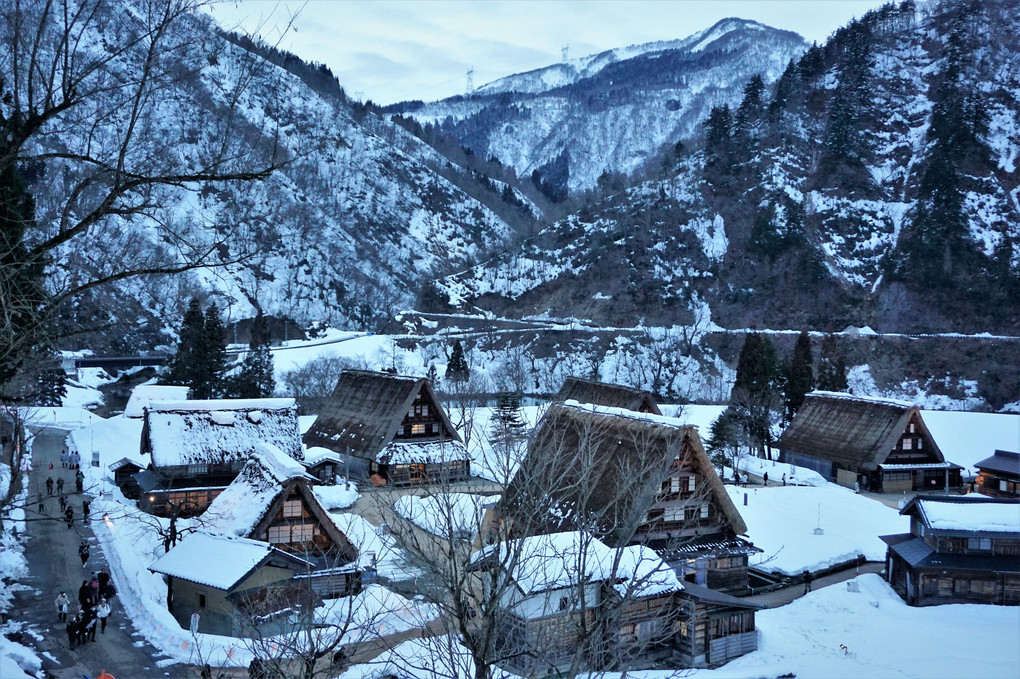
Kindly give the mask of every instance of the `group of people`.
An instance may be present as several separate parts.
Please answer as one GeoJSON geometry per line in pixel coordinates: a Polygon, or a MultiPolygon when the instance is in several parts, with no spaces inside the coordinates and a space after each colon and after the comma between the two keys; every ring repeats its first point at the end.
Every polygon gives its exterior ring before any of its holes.
{"type": "MultiPolygon", "coordinates": [[[[87,641],[96,641],[96,633],[97,629],[104,634],[111,611],[110,599],[117,593],[110,580],[109,574],[104,571],[94,572],[91,581],[84,579],[78,593],[78,611],[69,616],[70,600],[65,591],[61,592],[55,601],[59,622],[64,622],[69,644],[71,650],[87,641]]],[[[83,564],[87,560],[88,544],[83,541],[78,553],[84,548],[83,564]]]]}
{"type": "Polygon", "coordinates": [[[61,463],[64,468],[73,469],[78,469],[80,465],[80,453],[76,451],[71,452],[66,448],[64,448],[61,454],[61,463]]]}

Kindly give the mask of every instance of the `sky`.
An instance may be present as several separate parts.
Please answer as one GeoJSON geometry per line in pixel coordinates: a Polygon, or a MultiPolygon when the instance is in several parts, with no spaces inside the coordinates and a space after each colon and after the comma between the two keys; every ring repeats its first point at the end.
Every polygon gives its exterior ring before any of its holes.
{"type": "Polygon", "coordinates": [[[305,60],[327,64],[350,96],[383,104],[416,99],[428,101],[464,93],[469,68],[475,87],[511,74],[544,67],[562,60],[564,46],[572,59],[623,46],[685,37],[728,17],[741,17],[799,33],[811,41],[821,41],[849,20],[885,3],[881,0],[314,0],[299,2],[280,0],[221,0],[209,10],[225,28],[244,31],[294,53],[305,60]]]}

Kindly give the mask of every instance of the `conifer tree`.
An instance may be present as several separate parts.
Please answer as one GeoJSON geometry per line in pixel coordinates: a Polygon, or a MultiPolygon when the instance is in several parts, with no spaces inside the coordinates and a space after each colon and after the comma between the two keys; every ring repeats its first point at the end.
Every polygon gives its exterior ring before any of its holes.
{"type": "Polygon", "coordinates": [[[501,392],[498,398],[496,410],[493,414],[491,425],[491,434],[490,441],[495,442],[513,440],[523,438],[525,426],[521,411],[521,401],[519,395],[511,392],[501,392]]]}
{"type": "Polygon", "coordinates": [[[272,396],[275,390],[273,360],[270,348],[270,336],[264,315],[260,313],[253,319],[249,349],[242,361],[240,369],[236,377],[233,381],[233,391],[238,398],[267,398],[272,396]]]}
{"type": "Polygon", "coordinates": [[[201,380],[203,357],[204,316],[198,298],[192,298],[185,313],[179,333],[176,352],[170,362],[169,369],[166,379],[171,384],[188,386],[194,391],[201,380]]]}
{"type": "Polygon", "coordinates": [[[731,395],[730,404],[741,424],[746,442],[761,456],[765,457],[765,449],[772,439],[771,431],[775,414],[781,407],[781,390],[782,374],[774,345],[769,338],[752,331],[747,336],[739,354],[736,379],[731,395]]]}
{"type": "Polygon", "coordinates": [[[813,362],[810,335],[805,331],[801,331],[794,346],[791,358],[788,364],[786,374],[786,389],[785,394],[786,417],[789,422],[802,405],[805,397],[814,388],[814,379],[812,367],[813,362]]]}
{"type": "Polygon", "coordinates": [[[432,385],[433,389],[438,391],[440,387],[438,372],[434,364],[430,363],[426,373],[426,377],[432,385]]]}
{"type": "Polygon", "coordinates": [[[838,349],[834,335],[830,333],[823,338],[821,346],[819,365],[817,376],[817,388],[825,391],[846,392],[848,388],[845,360],[838,349]]]}
{"type": "Polygon", "coordinates": [[[470,372],[460,340],[456,340],[453,345],[450,357],[445,375],[445,379],[461,383],[466,382],[470,376],[470,372]]]}
{"type": "Polygon", "coordinates": [[[202,337],[203,341],[201,354],[202,362],[202,372],[193,397],[201,399],[213,398],[222,396],[227,362],[226,352],[225,330],[216,304],[212,302],[205,312],[202,337]]]}

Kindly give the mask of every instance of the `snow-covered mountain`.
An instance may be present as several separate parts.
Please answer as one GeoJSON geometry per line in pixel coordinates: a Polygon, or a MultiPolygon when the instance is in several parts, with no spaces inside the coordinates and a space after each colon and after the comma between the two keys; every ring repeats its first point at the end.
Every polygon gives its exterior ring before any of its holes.
{"type": "Polygon", "coordinates": [[[453,301],[510,315],[547,314],[619,325],[686,323],[710,307],[713,321],[725,327],[841,329],[849,325],[903,332],[984,332],[1020,335],[1020,179],[1016,170],[1020,152],[1020,13],[1016,1],[950,2],[882,7],[837,32],[824,47],[810,49],[787,69],[774,87],[748,86],[740,106],[713,109],[710,123],[673,169],[554,224],[509,254],[445,280],[444,286],[453,301]]]}
{"type": "MultiPolygon", "coordinates": [[[[79,326],[86,317],[96,325],[129,319],[132,330],[115,339],[127,346],[146,343],[130,333],[139,328],[158,329],[194,290],[210,292],[232,319],[250,317],[255,303],[267,313],[304,322],[316,320],[342,325],[388,315],[411,304],[422,281],[468,265],[508,242],[513,230],[495,213],[435,170],[441,167],[450,177],[459,171],[450,161],[398,126],[347,100],[332,75],[286,54],[221,33],[210,17],[195,13],[174,23],[167,42],[174,46],[165,85],[151,94],[154,100],[137,126],[144,131],[128,151],[128,166],[152,169],[159,158],[195,168],[216,144],[225,121],[254,141],[257,131],[276,144],[287,165],[263,181],[163,187],[148,199],[158,207],[146,211],[151,219],[112,215],[91,231],[87,248],[73,242],[54,260],[50,272],[54,285],[108,272],[158,251],[172,253],[177,243],[168,241],[168,232],[186,243],[213,250],[219,262],[240,261],[179,276],[134,278],[78,300],[71,321],[79,326]],[[233,99],[234,85],[243,78],[251,78],[239,99],[233,99]],[[253,52],[269,54],[269,61],[259,66],[253,52]]],[[[57,161],[30,176],[40,234],[54,233],[76,177],[57,161]]],[[[115,114],[97,120],[88,135],[74,136],[77,128],[67,123],[39,136],[37,151],[109,147],[117,137],[116,105],[97,94],[89,103],[115,114]]],[[[133,30],[138,14],[111,3],[98,3],[96,11],[109,14],[91,23],[87,38],[99,49],[133,30]]],[[[130,81],[143,64],[129,57],[104,62],[115,77],[130,81]]]]}
{"type": "Polygon", "coordinates": [[[419,102],[395,105],[387,110],[413,116],[421,123],[441,124],[443,130],[482,157],[495,157],[524,176],[537,170],[546,182],[574,191],[593,187],[604,172],[629,174],[639,170],[664,147],[693,134],[712,106],[739,101],[742,87],[750,76],[759,72],[770,82],[780,75],[790,59],[800,55],[808,45],[799,35],[742,19],[726,19],[705,30],[683,39],[626,47],[504,78],[478,88],[472,95],[425,104],[419,102]]]}

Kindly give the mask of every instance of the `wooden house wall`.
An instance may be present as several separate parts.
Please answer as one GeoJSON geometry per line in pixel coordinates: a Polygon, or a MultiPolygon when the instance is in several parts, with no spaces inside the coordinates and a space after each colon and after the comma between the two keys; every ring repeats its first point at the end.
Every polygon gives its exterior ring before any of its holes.
{"type": "Polygon", "coordinates": [[[182,508],[179,516],[184,517],[198,516],[205,512],[216,497],[225,490],[225,486],[218,487],[185,488],[165,490],[154,490],[140,495],[137,501],[138,507],[147,513],[163,517],[168,516],[169,509],[167,504],[171,503],[182,508]]]}
{"type": "Polygon", "coordinates": [[[412,404],[403,418],[394,437],[395,440],[423,440],[444,438],[448,440],[455,439],[453,432],[446,431],[441,417],[438,411],[438,405],[434,403],[419,390],[412,404]]]}
{"type": "Polygon", "coordinates": [[[719,664],[757,649],[757,639],[755,613],[753,609],[740,608],[681,597],[683,604],[687,610],[687,621],[678,621],[677,648],[681,657],[687,664],[698,666],[719,664]]]}
{"type": "MultiPolygon", "coordinates": [[[[580,612],[566,612],[539,618],[524,618],[513,615],[507,615],[501,625],[499,636],[500,654],[513,658],[505,664],[510,671],[539,674],[562,667],[571,662],[578,650],[578,629],[582,622],[580,612]]],[[[585,614],[588,625],[594,621],[594,611],[589,610],[585,614]]]]}
{"type": "Polygon", "coordinates": [[[1020,497],[1020,477],[999,472],[995,472],[988,470],[981,470],[976,480],[976,489],[980,494],[992,497],[1013,498],[1020,497]]]}
{"type": "Polygon", "coordinates": [[[377,474],[383,477],[388,485],[412,485],[459,482],[470,478],[470,460],[457,460],[444,463],[379,464],[371,461],[368,466],[370,474],[377,474]]]}
{"type": "Polygon", "coordinates": [[[259,534],[251,537],[258,540],[265,541],[284,552],[300,555],[335,557],[340,560],[336,565],[349,562],[340,555],[349,550],[349,545],[337,545],[329,535],[325,533],[317,517],[312,513],[305,499],[295,484],[268,525],[259,534]]]}

